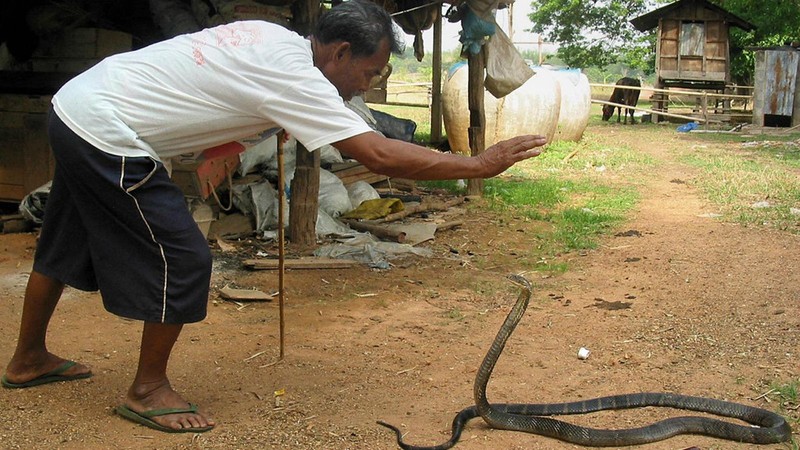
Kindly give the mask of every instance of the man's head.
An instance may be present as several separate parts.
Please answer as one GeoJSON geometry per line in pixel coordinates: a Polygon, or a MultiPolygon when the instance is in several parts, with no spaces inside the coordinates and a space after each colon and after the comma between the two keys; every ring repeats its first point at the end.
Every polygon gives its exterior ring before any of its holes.
{"type": "Polygon", "coordinates": [[[392,19],[383,8],[368,0],[349,0],[331,9],[321,16],[313,33],[312,38],[315,64],[338,90],[340,95],[346,100],[367,90],[372,79],[380,75],[381,71],[388,62],[390,53],[401,53],[404,44],[395,32],[392,19]]]}

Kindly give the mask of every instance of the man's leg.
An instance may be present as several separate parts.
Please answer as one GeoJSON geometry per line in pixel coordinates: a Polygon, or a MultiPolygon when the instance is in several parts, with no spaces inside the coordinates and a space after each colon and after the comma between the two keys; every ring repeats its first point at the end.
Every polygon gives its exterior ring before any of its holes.
{"type": "MultiPolygon", "coordinates": [[[[128,392],[126,399],[126,406],[130,409],[139,413],[153,410],[169,408],[185,408],[190,405],[177,393],[172,389],[166,374],[167,366],[171,351],[182,329],[182,324],[166,324],[146,322],[143,331],[139,363],[136,376],[128,392]]],[[[179,429],[207,427],[215,425],[215,421],[199,411],[195,413],[172,414],[153,417],[153,420],[164,426],[179,429]]]]}
{"type": "MultiPolygon", "coordinates": [[[[56,279],[44,275],[33,270],[30,275],[26,289],[18,342],[15,352],[7,367],[6,380],[12,383],[24,383],[51,371],[62,365],[66,360],[48,352],[46,345],[46,336],[49,323],[64,288],[64,284],[56,279]]],[[[90,373],[88,367],[77,364],[60,374],[66,376],[90,373]]]]}

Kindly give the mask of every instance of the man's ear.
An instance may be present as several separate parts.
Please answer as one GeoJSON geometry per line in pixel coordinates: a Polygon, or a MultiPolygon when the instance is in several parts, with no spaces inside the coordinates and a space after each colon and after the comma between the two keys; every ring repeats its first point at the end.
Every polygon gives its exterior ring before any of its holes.
{"type": "Polygon", "coordinates": [[[345,59],[351,55],[351,43],[344,41],[337,44],[335,49],[334,56],[337,61],[341,61],[345,59]]]}

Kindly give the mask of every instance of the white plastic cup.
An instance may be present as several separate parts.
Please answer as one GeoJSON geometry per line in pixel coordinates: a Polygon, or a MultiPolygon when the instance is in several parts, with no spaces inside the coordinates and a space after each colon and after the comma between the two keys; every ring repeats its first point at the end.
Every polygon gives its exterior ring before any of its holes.
{"type": "Polygon", "coordinates": [[[585,360],[589,357],[590,353],[591,352],[587,349],[583,347],[581,347],[578,351],[577,355],[579,359],[584,360],[585,360]]]}

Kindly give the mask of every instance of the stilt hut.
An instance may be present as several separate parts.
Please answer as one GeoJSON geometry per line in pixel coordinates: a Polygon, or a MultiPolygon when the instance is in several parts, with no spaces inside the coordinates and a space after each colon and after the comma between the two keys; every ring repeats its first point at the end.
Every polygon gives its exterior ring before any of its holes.
{"type": "MultiPolygon", "coordinates": [[[[639,31],[648,31],[657,27],[656,54],[656,89],[668,89],[672,87],[711,91],[723,93],[730,82],[730,64],[729,33],[731,25],[747,31],[754,29],[754,25],[714,4],[706,0],[679,0],[631,20],[632,25],[639,31]]],[[[668,97],[662,93],[655,93],[654,98],[654,109],[666,111],[668,97]]]]}

